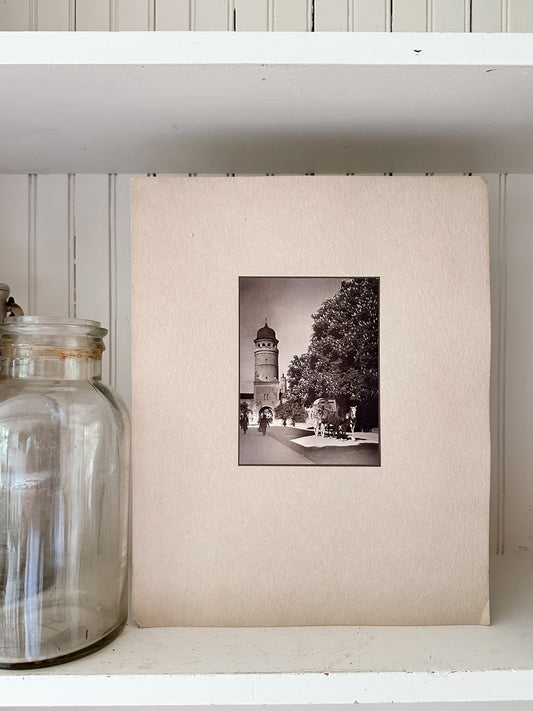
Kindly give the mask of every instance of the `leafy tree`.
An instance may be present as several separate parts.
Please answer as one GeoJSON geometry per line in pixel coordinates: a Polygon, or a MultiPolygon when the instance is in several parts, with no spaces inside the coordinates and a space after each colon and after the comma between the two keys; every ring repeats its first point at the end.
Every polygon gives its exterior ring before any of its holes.
{"type": "Polygon", "coordinates": [[[340,412],[346,412],[351,401],[358,404],[357,417],[359,424],[366,428],[377,426],[378,421],[379,297],[379,281],[374,278],[355,278],[342,281],[339,291],[331,298],[326,300],[313,316],[312,335],[307,353],[293,358],[287,371],[291,395],[307,406],[319,397],[335,398],[340,412]]]}
{"type": "Polygon", "coordinates": [[[275,414],[277,418],[285,420],[294,420],[294,422],[305,422],[306,418],[306,410],[298,400],[292,398],[277,406],[275,410],[275,414]]]}
{"type": "Polygon", "coordinates": [[[239,416],[242,417],[246,415],[247,416],[251,415],[252,411],[249,407],[246,401],[241,400],[240,402],[239,411],[239,416]]]}

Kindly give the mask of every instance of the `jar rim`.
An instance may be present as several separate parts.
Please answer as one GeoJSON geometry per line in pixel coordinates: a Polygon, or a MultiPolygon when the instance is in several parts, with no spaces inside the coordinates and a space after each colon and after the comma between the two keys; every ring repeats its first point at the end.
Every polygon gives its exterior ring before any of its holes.
{"type": "Polygon", "coordinates": [[[23,316],[6,317],[0,324],[0,333],[6,333],[21,327],[22,328],[28,327],[47,328],[51,330],[58,328],[68,328],[89,330],[91,334],[97,337],[104,337],[108,332],[106,328],[102,327],[100,322],[95,320],[83,319],[67,317],[45,316],[33,316],[25,315],[23,316]]]}

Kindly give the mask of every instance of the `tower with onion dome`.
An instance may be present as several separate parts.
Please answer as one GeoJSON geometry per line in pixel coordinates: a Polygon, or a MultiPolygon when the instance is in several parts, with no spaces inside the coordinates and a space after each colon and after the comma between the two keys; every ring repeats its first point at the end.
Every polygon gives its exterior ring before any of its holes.
{"type": "Polygon", "coordinates": [[[263,412],[270,418],[274,418],[274,411],[280,401],[280,386],[278,366],[278,341],[274,330],[268,326],[267,320],[265,317],[265,325],[257,331],[257,335],[254,341],[254,396],[253,419],[256,423],[263,412]]]}

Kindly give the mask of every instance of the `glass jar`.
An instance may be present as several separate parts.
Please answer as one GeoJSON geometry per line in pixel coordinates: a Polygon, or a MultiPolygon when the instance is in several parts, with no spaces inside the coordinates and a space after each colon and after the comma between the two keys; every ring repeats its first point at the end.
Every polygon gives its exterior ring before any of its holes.
{"type": "Polygon", "coordinates": [[[10,289],[8,285],[0,282],[0,324],[7,315],[7,301],[9,297],[10,289]]]}
{"type": "Polygon", "coordinates": [[[95,321],[25,316],[5,319],[0,330],[0,668],[30,668],[73,660],[103,646],[118,634],[127,620],[129,461],[130,438],[128,413],[120,397],[101,382],[101,361],[106,331],[95,321]]]}

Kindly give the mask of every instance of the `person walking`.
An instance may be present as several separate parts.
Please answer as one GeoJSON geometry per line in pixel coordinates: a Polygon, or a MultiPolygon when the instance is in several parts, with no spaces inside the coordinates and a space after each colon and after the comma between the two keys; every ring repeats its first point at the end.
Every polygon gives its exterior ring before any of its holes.
{"type": "Polygon", "coordinates": [[[266,434],[267,428],[270,424],[270,423],[267,417],[264,414],[260,416],[259,425],[259,433],[263,435],[264,437],[266,434]]]}

